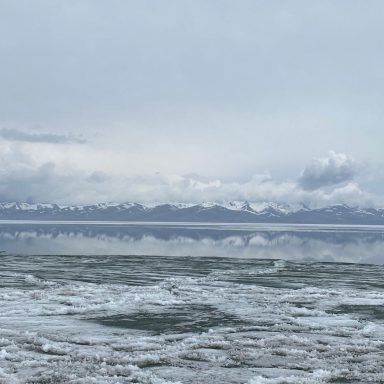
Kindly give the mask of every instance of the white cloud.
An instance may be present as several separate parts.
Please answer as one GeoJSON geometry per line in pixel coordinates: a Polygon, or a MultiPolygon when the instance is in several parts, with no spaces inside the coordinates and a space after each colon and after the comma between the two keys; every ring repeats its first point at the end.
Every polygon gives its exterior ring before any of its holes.
{"type": "Polygon", "coordinates": [[[322,158],[315,158],[305,167],[299,179],[299,183],[305,190],[313,190],[352,181],[355,176],[357,175],[359,166],[358,163],[343,153],[337,153],[333,151],[330,151],[329,156],[322,158]]]}

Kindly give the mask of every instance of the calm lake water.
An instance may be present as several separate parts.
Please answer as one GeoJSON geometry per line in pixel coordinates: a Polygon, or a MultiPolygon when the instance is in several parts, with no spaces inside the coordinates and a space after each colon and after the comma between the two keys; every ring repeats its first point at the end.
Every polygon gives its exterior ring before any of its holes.
{"type": "Polygon", "coordinates": [[[217,383],[384,383],[384,227],[339,227],[335,226],[162,224],[88,223],[22,223],[2,222],[0,226],[0,331],[0,383],[217,383]]]}

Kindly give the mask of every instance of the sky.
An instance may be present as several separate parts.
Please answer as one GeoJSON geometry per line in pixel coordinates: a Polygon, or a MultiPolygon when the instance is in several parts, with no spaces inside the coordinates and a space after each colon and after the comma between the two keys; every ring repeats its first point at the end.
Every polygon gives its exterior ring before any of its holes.
{"type": "Polygon", "coordinates": [[[82,204],[111,201],[160,202],[189,202],[241,200],[277,202],[318,206],[342,203],[364,206],[384,206],[384,45],[383,0],[372,1],[214,0],[0,0],[0,201],[52,202],[66,204],[82,204]]]}

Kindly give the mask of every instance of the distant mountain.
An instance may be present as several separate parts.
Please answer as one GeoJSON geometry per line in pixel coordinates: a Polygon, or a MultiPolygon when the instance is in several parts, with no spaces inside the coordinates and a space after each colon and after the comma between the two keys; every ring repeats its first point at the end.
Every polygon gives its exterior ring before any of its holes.
{"type": "Polygon", "coordinates": [[[330,224],[384,224],[384,209],[350,207],[344,204],[315,209],[311,209],[303,205],[294,206],[271,203],[253,203],[236,201],[221,204],[213,203],[191,204],[154,204],[148,205],[133,203],[105,203],[92,205],[62,206],[55,204],[33,204],[13,202],[7,203],[0,203],[0,220],[55,220],[62,221],[66,220],[73,221],[133,221],[176,222],[202,222],[279,223],[330,224]]]}

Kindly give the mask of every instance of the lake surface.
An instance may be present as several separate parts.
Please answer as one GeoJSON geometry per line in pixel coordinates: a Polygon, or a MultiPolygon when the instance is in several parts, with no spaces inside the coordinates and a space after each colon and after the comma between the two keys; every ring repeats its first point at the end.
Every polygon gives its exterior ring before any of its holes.
{"type": "Polygon", "coordinates": [[[278,259],[304,261],[321,261],[384,264],[384,226],[350,226],[251,224],[160,223],[78,222],[0,222],[0,249],[6,253],[32,255],[143,255],[166,256],[203,256],[238,258],[278,259]]]}
{"type": "Polygon", "coordinates": [[[193,224],[63,223],[25,223],[1,222],[0,227],[0,334],[0,383],[164,383],[384,383],[384,227],[351,227],[325,226],[193,224]]]}

